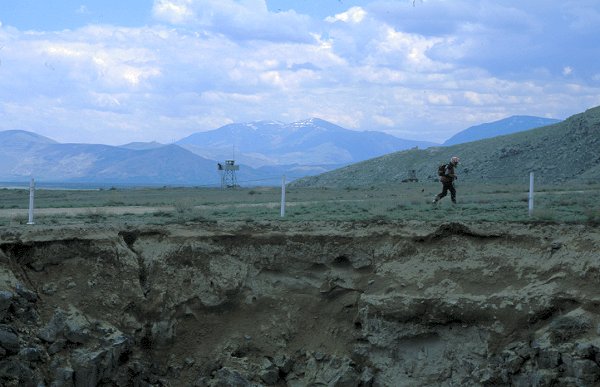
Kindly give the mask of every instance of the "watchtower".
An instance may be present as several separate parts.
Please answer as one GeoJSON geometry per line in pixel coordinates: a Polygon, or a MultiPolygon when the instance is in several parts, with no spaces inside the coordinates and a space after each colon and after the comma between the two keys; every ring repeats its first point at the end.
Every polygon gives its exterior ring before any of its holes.
{"type": "Polygon", "coordinates": [[[239,165],[235,165],[235,160],[226,160],[224,164],[218,162],[218,170],[221,175],[221,189],[228,188],[234,188],[238,187],[236,173],[239,169],[239,165]]]}

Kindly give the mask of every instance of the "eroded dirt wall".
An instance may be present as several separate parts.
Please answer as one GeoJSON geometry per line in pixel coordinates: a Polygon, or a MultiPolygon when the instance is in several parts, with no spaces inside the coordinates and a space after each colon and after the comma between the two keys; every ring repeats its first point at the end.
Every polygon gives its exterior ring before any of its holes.
{"type": "Polygon", "coordinates": [[[3,385],[92,386],[98,385],[167,386],[241,386],[264,385],[291,386],[322,385],[334,386],[505,385],[594,385],[600,381],[600,297],[600,240],[598,229],[584,226],[473,224],[317,223],[298,224],[203,224],[169,228],[28,229],[21,232],[5,230],[0,239],[0,380],[3,385]]]}

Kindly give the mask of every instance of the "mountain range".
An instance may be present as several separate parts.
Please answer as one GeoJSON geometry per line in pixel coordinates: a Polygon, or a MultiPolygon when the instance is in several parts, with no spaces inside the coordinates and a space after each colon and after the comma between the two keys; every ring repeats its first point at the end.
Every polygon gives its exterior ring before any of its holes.
{"type": "Polygon", "coordinates": [[[152,142],[135,142],[118,146],[95,144],[61,144],[49,138],[29,132],[14,130],[0,132],[0,181],[24,181],[33,175],[46,182],[152,185],[172,184],[183,185],[219,185],[221,180],[216,167],[217,161],[234,158],[241,167],[237,175],[238,182],[250,185],[261,184],[277,184],[284,173],[291,179],[328,171],[344,165],[397,150],[418,146],[427,146],[433,143],[403,140],[381,132],[358,132],[345,129],[323,120],[312,119],[290,124],[267,122],[228,125],[208,132],[200,132],[169,145],[152,142]]]}
{"type": "MultiPolygon", "coordinates": [[[[323,120],[314,118],[289,124],[267,121],[228,125],[206,132],[199,132],[168,145],[152,142],[135,142],[119,146],[59,143],[51,139],[31,132],[12,130],[0,132],[0,181],[14,182],[27,181],[31,175],[42,181],[53,182],[103,184],[164,185],[219,185],[220,177],[216,168],[217,161],[234,158],[241,167],[237,175],[239,182],[243,185],[274,185],[279,183],[282,174],[286,174],[289,180],[324,173],[344,166],[406,149],[428,148],[439,144],[423,141],[404,140],[384,133],[372,131],[359,132],[346,129],[323,120]]],[[[485,127],[481,126],[469,135],[479,135],[485,127]]]]}
{"type": "Polygon", "coordinates": [[[486,123],[470,127],[456,134],[444,142],[443,145],[446,146],[475,141],[519,132],[560,122],[558,119],[554,119],[531,116],[512,116],[494,122],[486,123]]]}
{"type": "Polygon", "coordinates": [[[433,147],[423,150],[415,149],[392,153],[348,166],[316,176],[308,177],[293,182],[292,186],[317,187],[342,187],[375,186],[385,184],[397,184],[412,176],[412,170],[420,181],[437,181],[437,167],[442,163],[447,163],[452,156],[459,156],[461,160],[458,171],[460,181],[514,182],[525,183],[529,181],[529,172],[534,172],[536,181],[544,183],[552,183],[571,180],[596,181],[600,178],[600,106],[570,117],[564,121],[543,127],[508,135],[444,147],[433,147]]]}
{"type": "Polygon", "coordinates": [[[215,185],[219,180],[216,171],[216,163],[198,156],[176,145],[166,145],[155,148],[140,150],[97,144],[62,144],[48,138],[29,132],[13,130],[0,132],[0,181],[22,181],[32,176],[46,182],[78,182],[82,183],[117,184],[167,184],[184,184],[189,181],[215,185]]]}
{"type": "Polygon", "coordinates": [[[416,147],[425,148],[436,144],[431,142],[406,140],[381,132],[371,131],[355,131],[346,129],[321,119],[312,118],[307,120],[287,124],[271,121],[259,121],[250,123],[232,124],[213,130],[193,134],[176,142],[176,144],[206,158],[217,159],[229,154],[241,163],[256,167],[272,165],[323,166],[330,169],[400,150],[416,147]]]}

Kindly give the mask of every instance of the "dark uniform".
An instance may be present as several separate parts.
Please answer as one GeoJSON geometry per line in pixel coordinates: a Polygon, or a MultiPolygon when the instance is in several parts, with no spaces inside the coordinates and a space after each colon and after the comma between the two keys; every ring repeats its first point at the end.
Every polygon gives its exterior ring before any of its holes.
{"type": "Polygon", "coordinates": [[[457,165],[453,162],[451,162],[446,165],[444,176],[440,176],[440,181],[442,184],[442,192],[438,194],[435,198],[433,202],[436,203],[441,199],[446,196],[448,191],[450,191],[452,203],[456,204],[456,190],[453,183],[457,178],[455,171],[455,166],[457,165]]]}

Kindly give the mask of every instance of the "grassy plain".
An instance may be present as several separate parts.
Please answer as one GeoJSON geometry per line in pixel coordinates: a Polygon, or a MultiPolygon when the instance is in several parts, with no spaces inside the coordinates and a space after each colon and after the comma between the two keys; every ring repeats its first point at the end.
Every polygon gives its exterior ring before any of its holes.
{"type": "MultiPolygon", "coordinates": [[[[394,186],[359,188],[288,188],[286,195],[286,211],[284,219],[280,215],[281,188],[269,187],[239,188],[232,191],[208,188],[151,188],[91,190],[36,190],[36,202],[35,223],[45,225],[107,223],[148,224],[162,224],[213,221],[244,221],[249,222],[274,221],[401,221],[406,220],[439,221],[541,222],[556,223],[585,223],[600,224],[600,184],[563,184],[536,187],[534,214],[530,217],[528,213],[528,187],[523,184],[489,184],[465,182],[457,184],[459,205],[453,206],[447,196],[436,207],[430,202],[440,189],[440,184],[431,182],[398,184],[394,186]]],[[[15,227],[26,223],[29,198],[28,189],[0,189],[0,226],[15,227]]]]}

